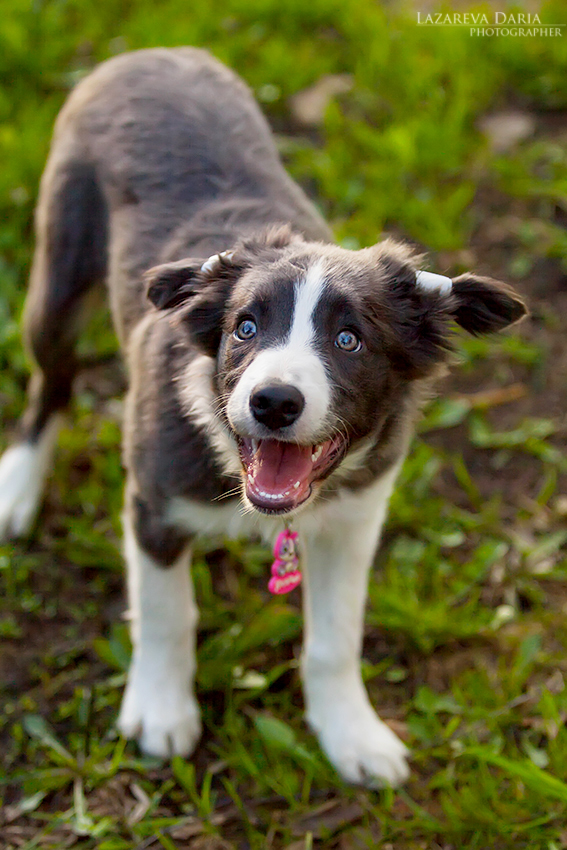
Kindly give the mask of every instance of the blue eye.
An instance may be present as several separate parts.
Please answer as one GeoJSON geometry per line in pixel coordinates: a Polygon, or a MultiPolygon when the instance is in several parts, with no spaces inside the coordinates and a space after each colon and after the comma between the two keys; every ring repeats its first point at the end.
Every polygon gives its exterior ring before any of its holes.
{"type": "Polygon", "coordinates": [[[338,333],[335,339],[335,346],[348,353],[359,351],[362,346],[362,342],[355,333],[346,329],[344,329],[338,333]]]}
{"type": "Polygon", "coordinates": [[[252,319],[246,319],[240,322],[240,323],[235,331],[235,337],[240,340],[245,341],[253,338],[257,332],[257,325],[252,319]]]}

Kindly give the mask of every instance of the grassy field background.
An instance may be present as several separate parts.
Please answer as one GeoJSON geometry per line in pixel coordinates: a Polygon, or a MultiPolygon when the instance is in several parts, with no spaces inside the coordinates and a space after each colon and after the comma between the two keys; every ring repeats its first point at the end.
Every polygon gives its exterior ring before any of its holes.
{"type": "MultiPolygon", "coordinates": [[[[247,79],[271,120],[288,168],[316,200],[346,247],[370,245],[386,230],[429,249],[432,269],[455,273],[471,268],[513,282],[529,301],[532,317],[511,334],[487,340],[458,339],[460,369],[441,386],[442,397],[430,405],[397,489],[371,584],[365,644],[365,674],[373,702],[414,752],[412,779],[401,792],[356,790],[342,785],[304,726],[297,666],[301,636],[300,599],[270,600],[265,589],[270,554],[256,544],[215,541],[195,554],[194,576],[201,610],[198,686],[206,732],[194,760],[165,764],[142,757],[113,730],[130,650],[125,623],[120,542],[121,471],[119,453],[122,375],[107,317],[101,314],[81,344],[84,358],[101,361],[82,374],[42,515],[31,540],[0,550],[0,846],[7,848],[55,847],[222,850],[230,848],[381,848],[385,850],[519,848],[557,850],[567,847],[567,415],[567,205],[567,27],[561,37],[472,37],[467,29],[417,27],[415,6],[380,5],[372,0],[220,0],[214,3],[136,0],[3,0],[0,41],[0,421],[3,446],[14,434],[29,371],[17,328],[33,244],[32,213],[53,120],[68,91],[95,63],[124,50],[156,45],[205,45],[247,79]],[[313,107],[313,85],[342,89],[321,108],[313,107]],[[302,117],[306,99],[314,111],[309,124],[302,117]]],[[[567,23],[564,2],[539,6],[542,25],[567,23]]],[[[463,8],[492,14],[491,6],[463,8]]]]}

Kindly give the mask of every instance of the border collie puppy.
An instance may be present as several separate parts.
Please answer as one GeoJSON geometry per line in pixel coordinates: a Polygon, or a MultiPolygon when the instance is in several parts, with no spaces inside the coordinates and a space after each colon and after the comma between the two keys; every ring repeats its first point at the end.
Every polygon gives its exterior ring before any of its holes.
{"type": "MultiPolygon", "coordinates": [[[[420,270],[421,260],[406,246],[389,240],[357,252],[337,247],[323,219],[283,169],[266,122],[245,85],[203,50],[183,48],[147,50],[120,56],[103,64],[76,87],[59,115],[41,187],[36,219],[37,241],[25,314],[26,338],[35,363],[19,442],[7,450],[0,463],[0,537],[28,534],[39,505],[55,445],[61,411],[68,405],[77,364],[74,349],[90,291],[107,283],[115,326],[128,363],[129,385],[125,416],[124,461],[127,472],[124,518],[124,540],[134,653],[118,724],[147,754],[191,754],[202,730],[194,691],[196,612],[190,575],[191,542],[197,534],[259,535],[271,543],[281,537],[287,519],[288,562],[296,568],[298,552],[304,572],[305,639],[301,666],[307,717],[329,759],[347,781],[398,784],[407,777],[406,748],[374,712],[361,679],[360,655],[367,582],[391,491],[409,445],[421,398],[447,359],[453,322],[476,334],[502,329],[525,315],[524,303],[506,285],[471,274],[452,279],[420,270]]],[[[282,549],[275,564],[287,564],[282,549]]]]}

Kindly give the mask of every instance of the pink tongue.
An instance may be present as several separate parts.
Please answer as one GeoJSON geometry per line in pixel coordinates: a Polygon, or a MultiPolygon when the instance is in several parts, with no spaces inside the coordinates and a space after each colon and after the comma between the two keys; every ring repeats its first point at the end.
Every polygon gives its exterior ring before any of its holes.
{"type": "Polygon", "coordinates": [[[307,483],[313,467],[312,455],[313,447],[302,447],[295,444],[273,440],[262,440],[254,457],[248,469],[248,474],[253,480],[255,488],[271,494],[279,494],[301,492],[307,483]],[[298,487],[293,486],[299,481],[298,487]]]}

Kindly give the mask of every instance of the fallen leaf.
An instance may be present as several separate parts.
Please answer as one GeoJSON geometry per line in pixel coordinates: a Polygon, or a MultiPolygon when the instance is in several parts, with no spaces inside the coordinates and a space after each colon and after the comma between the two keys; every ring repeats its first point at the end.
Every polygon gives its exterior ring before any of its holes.
{"type": "Polygon", "coordinates": [[[459,400],[467,401],[473,409],[485,409],[515,401],[528,395],[528,389],[525,384],[518,382],[505,386],[490,390],[482,391],[470,394],[463,394],[453,397],[459,400]]]}
{"type": "Polygon", "coordinates": [[[536,122],[532,114],[518,110],[494,113],[483,117],[479,123],[480,130],[488,139],[492,149],[496,153],[503,153],[509,151],[520,142],[532,136],[536,128],[536,122]]]}
{"type": "Polygon", "coordinates": [[[205,825],[218,827],[234,820],[238,820],[242,817],[240,811],[234,806],[230,806],[226,811],[213,813],[205,820],[196,816],[189,816],[183,819],[176,825],[168,830],[168,834],[173,838],[180,840],[184,840],[202,834],[205,830],[205,825]]]}
{"type": "Polygon", "coordinates": [[[136,805],[133,808],[128,817],[128,824],[131,825],[135,824],[142,820],[149,809],[151,804],[151,800],[142,788],[136,783],[131,783],[130,788],[132,795],[137,801],[136,805]]]}
{"type": "Polygon", "coordinates": [[[235,850],[235,844],[217,836],[204,835],[197,838],[189,845],[192,850],[235,850]]]}
{"type": "Polygon", "coordinates": [[[294,836],[300,836],[311,832],[315,838],[321,838],[333,834],[346,825],[360,820],[364,813],[362,807],[357,803],[342,803],[336,800],[332,800],[324,803],[311,811],[306,813],[292,823],[291,831],[294,836]]]}
{"type": "Polygon", "coordinates": [[[297,93],[290,98],[290,107],[294,118],[301,124],[305,126],[319,126],[323,121],[326,109],[329,103],[334,96],[345,93],[351,90],[353,86],[353,77],[348,74],[323,75],[315,84],[297,93]]]}

